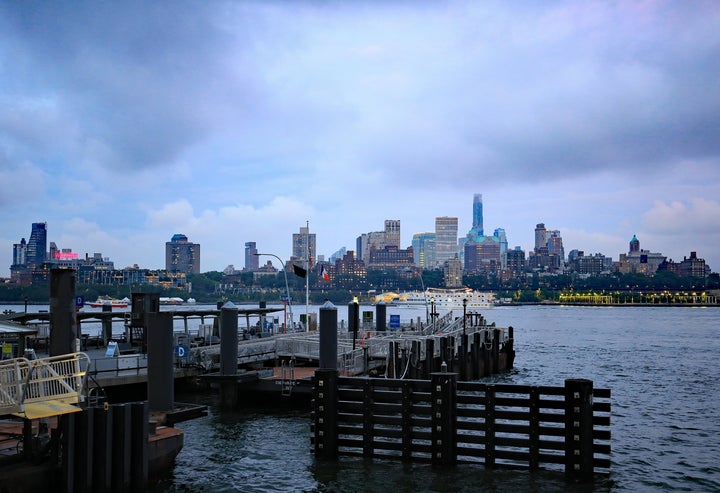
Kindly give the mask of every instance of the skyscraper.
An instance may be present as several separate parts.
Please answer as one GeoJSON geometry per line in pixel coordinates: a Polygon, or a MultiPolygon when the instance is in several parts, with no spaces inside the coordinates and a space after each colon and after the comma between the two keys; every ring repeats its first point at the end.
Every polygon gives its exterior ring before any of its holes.
{"type": "Polygon", "coordinates": [[[315,233],[309,234],[309,227],[301,227],[299,233],[294,233],[292,236],[292,256],[291,261],[306,261],[309,252],[310,262],[309,267],[310,269],[317,259],[316,254],[316,237],[315,233]]]}
{"type": "Polygon", "coordinates": [[[245,270],[247,271],[254,272],[258,270],[259,266],[259,257],[255,254],[257,254],[256,242],[245,242],[245,270]]]}
{"type": "Polygon", "coordinates": [[[458,252],[458,217],[436,217],[435,224],[435,245],[436,265],[442,267],[449,260],[455,257],[458,252]]]}
{"type": "Polygon", "coordinates": [[[400,248],[401,233],[400,226],[400,220],[385,220],[384,227],[385,225],[385,234],[386,242],[385,246],[395,246],[400,248]]]}
{"type": "Polygon", "coordinates": [[[423,233],[414,233],[412,241],[413,252],[414,258],[414,262],[417,267],[424,269],[428,269],[435,266],[435,232],[425,232],[423,233]]]}
{"type": "Polygon", "coordinates": [[[482,194],[476,193],[473,198],[473,219],[472,230],[477,236],[484,235],[483,216],[483,211],[482,194]]]}
{"type": "Polygon", "coordinates": [[[542,249],[547,247],[547,231],[544,223],[537,223],[535,230],[535,251],[538,252],[542,249]]]}
{"type": "Polygon", "coordinates": [[[184,272],[187,274],[196,274],[200,273],[200,244],[191,243],[185,235],[181,234],[174,234],[170,242],[166,242],[166,270],[169,272],[184,272]]]}
{"type": "Polygon", "coordinates": [[[32,223],[31,235],[27,245],[26,258],[26,263],[28,267],[32,269],[41,265],[45,262],[47,255],[47,223],[43,222],[44,223],[32,223]]]}

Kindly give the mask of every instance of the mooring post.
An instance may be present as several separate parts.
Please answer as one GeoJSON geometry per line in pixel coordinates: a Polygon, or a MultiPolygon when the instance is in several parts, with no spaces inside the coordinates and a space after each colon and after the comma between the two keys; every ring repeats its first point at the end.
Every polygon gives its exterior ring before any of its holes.
{"type": "MultiPolygon", "coordinates": [[[[109,314],[108,316],[104,316],[101,322],[102,334],[103,342],[103,346],[107,347],[108,342],[112,339],[112,318],[109,314]]],[[[112,313],[112,304],[104,304],[102,307],[102,313],[112,313]]]]}
{"type": "Polygon", "coordinates": [[[76,275],[73,269],[50,269],[50,329],[49,356],[55,356],[77,352],[77,342],[80,337],[80,331],[77,322],[77,310],[75,304],[75,291],[76,275]]]}
{"type": "Polygon", "coordinates": [[[237,375],[238,345],[238,308],[231,302],[226,302],[221,309],[220,320],[220,374],[228,378],[223,378],[220,383],[220,394],[222,407],[228,409],[232,409],[236,407],[238,402],[238,385],[237,380],[233,377],[237,375]]]}
{"type": "Polygon", "coordinates": [[[150,411],[164,412],[172,411],[174,407],[173,328],[173,315],[169,312],[146,313],[147,329],[148,374],[147,391],[150,411]]]}
{"type": "Polygon", "coordinates": [[[320,307],[319,312],[320,319],[319,336],[320,351],[319,358],[319,367],[325,369],[332,369],[337,370],[337,308],[330,302],[328,301],[320,307]]]}
{"type": "Polygon", "coordinates": [[[570,479],[581,481],[591,480],[593,475],[593,382],[587,379],[565,379],[565,475],[570,479]]]}
{"type": "Polygon", "coordinates": [[[142,491],[147,488],[149,475],[148,465],[149,449],[148,443],[149,429],[149,409],[147,401],[143,402],[135,402],[130,404],[131,436],[131,461],[130,465],[131,477],[131,491],[142,491]]]}
{"type": "Polygon", "coordinates": [[[376,329],[378,332],[382,332],[386,331],[387,327],[387,314],[386,316],[387,311],[387,307],[383,300],[376,304],[376,317],[377,321],[376,329]]]}
{"type": "Polygon", "coordinates": [[[455,465],[457,458],[456,427],[457,415],[457,373],[436,372],[431,375],[431,383],[432,413],[431,422],[432,430],[431,434],[432,440],[431,447],[432,463],[438,465],[455,465]]]}

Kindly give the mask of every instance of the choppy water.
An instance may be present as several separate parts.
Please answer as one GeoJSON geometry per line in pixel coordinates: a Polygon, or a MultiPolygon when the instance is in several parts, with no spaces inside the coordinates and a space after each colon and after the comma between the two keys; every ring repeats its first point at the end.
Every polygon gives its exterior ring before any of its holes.
{"type": "MultiPolygon", "coordinates": [[[[590,485],[568,484],[559,474],[518,471],[486,471],[480,466],[459,466],[450,470],[396,462],[343,458],[336,462],[318,462],[311,453],[309,411],[270,408],[247,404],[234,411],[220,411],[217,394],[176,395],[177,400],[208,403],[210,416],[177,425],[185,430],[185,446],[178,457],[172,478],[154,486],[156,492],[409,492],[478,492],[669,491],[720,492],[720,308],[526,306],[493,308],[484,314],[500,326],[515,326],[515,371],[488,379],[497,382],[562,386],[566,378],[590,378],[596,387],[612,389],[612,476],[590,485]]],[[[423,309],[400,312],[403,320],[425,315],[423,309]]],[[[338,307],[339,318],[344,318],[344,307],[338,307]]]]}

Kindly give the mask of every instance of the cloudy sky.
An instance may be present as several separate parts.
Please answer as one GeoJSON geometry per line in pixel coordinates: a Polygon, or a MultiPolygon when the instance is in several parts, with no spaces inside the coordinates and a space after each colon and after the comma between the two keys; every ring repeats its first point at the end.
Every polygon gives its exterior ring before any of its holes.
{"type": "Polygon", "coordinates": [[[574,1],[476,2],[472,1],[42,2],[0,1],[0,245],[0,276],[9,276],[13,244],[30,235],[31,222],[47,222],[49,240],[83,255],[100,252],[121,267],[164,268],[164,244],[177,232],[202,245],[201,271],[244,266],[244,242],[255,241],[259,250],[289,258],[292,234],[309,221],[321,255],[328,256],[342,247],[353,249],[358,234],[382,230],[384,219],[400,219],[403,247],[410,246],[413,233],[434,230],[435,216],[458,216],[461,236],[471,227],[473,193],[483,193],[485,231],[505,228],[510,246],[531,250],[537,222],[561,231],[565,248],[618,257],[636,233],[642,247],[679,261],[694,250],[716,271],[720,271],[720,5],[715,1],[574,1]]]}

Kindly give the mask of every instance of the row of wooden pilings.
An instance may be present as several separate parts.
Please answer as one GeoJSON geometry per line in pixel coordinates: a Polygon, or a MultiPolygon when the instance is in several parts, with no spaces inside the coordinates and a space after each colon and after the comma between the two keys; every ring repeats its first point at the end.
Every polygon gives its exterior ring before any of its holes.
{"type": "MultiPolygon", "coordinates": [[[[357,426],[357,419],[361,423],[363,455],[372,457],[375,438],[372,417],[387,412],[387,405],[382,403],[378,409],[374,408],[373,385],[386,389],[390,379],[341,377],[337,368],[337,311],[329,301],[320,308],[320,346],[319,369],[315,372],[313,396],[313,443],[315,456],[327,459],[338,459],[340,454],[339,409],[340,397],[339,380],[356,382],[355,389],[363,389],[359,405],[362,409],[352,422],[357,426]]],[[[480,348],[485,345],[480,332],[473,334],[473,350],[468,349],[468,335],[462,334],[461,349],[456,356],[450,351],[453,347],[446,338],[439,359],[428,348],[427,371],[430,382],[429,445],[417,446],[424,453],[428,453],[432,464],[449,466],[458,464],[458,378],[460,373],[467,379],[480,378],[480,348]]],[[[594,473],[593,438],[593,382],[585,379],[568,379],[560,391],[564,396],[564,460],[566,477],[573,480],[591,481],[594,473]]],[[[400,405],[402,421],[399,437],[402,459],[412,460],[415,443],[412,437],[413,396],[407,385],[403,391],[400,405]]],[[[540,433],[540,410],[537,402],[538,390],[533,390],[535,397],[530,399],[528,435],[530,470],[538,464],[540,433]]],[[[500,329],[493,329],[492,348],[488,356],[499,355],[500,329]]],[[[484,454],[486,467],[495,467],[492,450],[485,449],[484,454]]],[[[485,421],[495,413],[491,396],[485,411],[485,421]]],[[[492,442],[495,438],[492,423],[485,431],[485,437],[492,442]]],[[[507,355],[511,365],[514,354],[511,343],[507,355]]],[[[396,378],[391,385],[400,385],[396,378]]],[[[392,372],[399,374],[397,366],[392,372]]]]}
{"type": "Polygon", "coordinates": [[[460,380],[474,380],[512,369],[515,355],[514,346],[514,327],[508,327],[508,336],[504,341],[502,337],[503,330],[498,328],[481,329],[470,334],[460,334],[457,342],[455,336],[450,335],[435,337],[426,337],[424,355],[422,355],[422,345],[420,340],[400,341],[396,340],[390,341],[388,350],[390,355],[387,374],[388,378],[429,379],[431,374],[445,368],[446,372],[458,372],[460,380]],[[436,344],[439,345],[439,355],[436,355],[436,344]],[[410,347],[402,344],[409,341],[410,347]]]}

